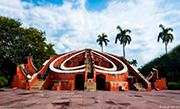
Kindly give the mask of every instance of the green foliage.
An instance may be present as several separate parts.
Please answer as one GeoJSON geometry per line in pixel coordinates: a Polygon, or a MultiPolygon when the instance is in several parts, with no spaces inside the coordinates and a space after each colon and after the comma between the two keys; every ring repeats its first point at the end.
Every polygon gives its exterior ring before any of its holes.
{"type": "Polygon", "coordinates": [[[129,45],[131,41],[132,40],[130,36],[126,34],[128,33],[127,32],[131,33],[131,30],[127,29],[124,29],[124,30],[119,26],[117,26],[117,29],[120,30],[120,33],[117,34],[115,41],[116,44],[118,39],[119,40],[121,45],[122,44],[124,43],[126,46],[127,42],[129,45]]]}
{"type": "Polygon", "coordinates": [[[8,84],[8,80],[6,78],[2,77],[0,77],[0,87],[2,87],[8,84]]]}
{"type": "Polygon", "coordinates": [[[1,16],[0,17],[0,70],[0,76],[5,75],[5,77],[9,77],[10,78],[9,85],[12,80],[13,76],[16,72],[16,66],[22,63],[26,63],[27,61],[27,56],[32,56],[34,60],[33,61],[35,66],[38,68],[42,65],[45,60],[49,59],[51,55],[55,55],[56,54],[53,48],[54,45],[50,43],[50,44],[45,43],[46,39],[44,36],[45,34],[46,33],[32,27],[28,28],[23,28],[21,27],[22,23],[13,19],[1,16]]]}
{"type": "Polygon", "coordinates": [[[158,41],[158,43],[161,38],[164,44],[165,42],[165,50],[167,55],[167,46],[170,40],[170,42],[172,42],[174,38],[174,36],[170,33],[167,32],[172,31],[174,30],[171,28],[166,28],[161,24],[160,23],[159,27],[162,28],[162,32],[159,33],[157,41],[158,41]]]}
{"type": "Polygon", "coordinates": [[[163,43],[166,42],[168,43],[169,41],[173,42],[172,41],[174,38],[172,34],[167,32],[172,31],[174,30],[171,28],[166,28],[161,24],[160,23],[159,27],[162,28],[162,32],[160,32],[158,36],[158,41],[157,39],[158,43],[161,38],[163,41],[163,43]]]}
{"type": "Polygon", "coordinates": [[[131,59],[133,60],[128,62],[131,64],[132,64],[132,65],[137,67],[137,63],[138,64],[136,59],[131,59]]]}
{"type": "Polygon", "coordinates": [[[40,31],[35,28],[29,27],[31,28],[25,29],[25,33],[29,40],[31,40],[31,43],[30,43],[32,50],[33,62],[36,67],[36,68],[40,68],[43,63],[44,61],[45,63],[45,60],[49,59],[51,55],[56,55],[55,50],[53,48],[54,45],[50,43],[51,44],[48,44],[45,42],[46,40],[45,36],[44,38],[45,32],[40,31]]]}
{"type": "Polygon", "coordinates": [[[23,63],[27,61],[26,57],[29,55],[30,55],[31,52],[27,52],[31,50],[31,48],[29,44],[30,42],[27,37],[26,38],[23,32],[25,30],[19,26],[21,26],[21,24],[20,22],[13,19],[12,19],[5,17],[0,16],[0,70],[0,76],[4,75],[7,76],[5,77],[10,76],[10,78],[9,85],[12,80],[13,76],[16,72],[16,66],[21,63],[23,63]]]}
{"type": "Polygon", "coordinates": [[[180,86],[179,83],[172,82],[168,82],[168,89],[176,90],[180,90],[180,86]]]}
{"type": "Polygon", "coordinates": [[[143,73],[146,77],[150,72],[151,70],[154,66],[157,70],[158,68],[159,73],[159,77],[163,77],[167,79],[167,81],[179,82],[180,78],[180,57],[179,59],[180,55],[180,45],[179,45],[172,50],[172,51],[167,54],[164,54],[164,55],[157,58],[156,58],[143,66],[144,67],[140,68],[141,73],[143,73]]]}
{"type": "Polygon", "coordinates": [[[107,38],[108,36],[104,33],[101,34],[103,35],[98,35],[97,43],[98,41],[99,43],[99,44],[102,48],[102,53],[103,51],[103,43],[104,41],[106,47],[109,41],[107,38]]]}
{"type": "Polygon", "coordinates": [[[8,78],[9,82],[8,80],[9,83],[8,84],[10,85],[13,79],[13,75],[17,74],[16,73],[16,66],[11,60],[7,59],[3,59],[1,60],[0,58],[0,66],[1,64],[0,69],[1,69],[0,72],[0,76],[7,78],[8,78]]]}
{"type": "Polygon", "coordinates": [[[11,61],[15,64],[17,65],[26,61],[26,59],[24,57],[28,56],[30,52],[27,52],[31,50],[31,48],[29,44],[30,42],[26,36],[25,38],[23,31],[25,30],[19,26],[21,26],[21,23],[17,21],[13,20],[15,19],[11,19],[4,17],[0,16],[0,53],[1,59],[7,59],[11,61]]]}
{"type": "Polygon", "coordinates": [[[127,29],[125,29],[123,30],[118,24],[117,29],[121,32],[119,33],[118,33],[115,39],[115,42],[116,44],[119,39],[121,45],[122,43],[123,45],[123,55],[125,58],[125,47],[128,42],[129,45],[132,40],[130,35],[127,35],[127,33],[131,33],[131,30],[127,29]]]}

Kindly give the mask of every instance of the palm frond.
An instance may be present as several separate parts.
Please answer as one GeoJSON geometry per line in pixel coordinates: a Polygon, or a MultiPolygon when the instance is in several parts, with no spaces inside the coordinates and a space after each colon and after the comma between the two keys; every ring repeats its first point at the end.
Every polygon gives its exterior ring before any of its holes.
{"type": "Polygon", "coordinates": [[[99,44],[102,48],[102,41],[99,41],[98,46],[99,44]]]}
{"type": "Polygon", "coordinates": [[[98,38],[101,38],[101,35],[98,35],[98,38]]]}
{"type": "Polygon", "coordinates": [[[119,29],[121,33],[123,31],[121,27],[118,25],[117,28],[118,29],[119,29]]]}
{"type": "Polygon", "coordinates": [[[161,37],[161,40],[164,33],[162,32],[160,32],[158,36],[157,42],[158,40],[158,43],[161,37]]]}
{"type": "Polygon", "coordinates": [[[131,30],[127,29],[123,31],[125,31],[125,34],[127,32],[131,33],[131,30]]]}
{"type": "Polygon", "coordinates": [[[164,32],[165,28],[162,24],[161,24],[158,26],[163,29],[164,32]]]}
{"type": "Polygon", "coordinates": [[[117,43],[117,42],[120,37],[120,33],[118,33],[115,39],[115,43],[117,43]]]}
{"type": "Polygon", "coordinates": [[[105,42],[104,40],[105,46],[107,46],[107,44],[108,44],[106,40],[105,42]]]}
{"type": "Polygon", "coordinates": [[[173,32],[173,29],[171,28],[166,28],[167,31],[169,31],[173,32]]]}
{"type": "Polygon", "coordinates": [[[107,40],[106,38],[105,41],[109,42],[108,38],[107,40]]]}
{"type": "Polygon", "coordinates": [[[128,29],[123,30],[118,24],[117,29],[121,30],[119,31],[121,32],[117,34],[115,41],[116,44],[119,39],[120,43],[121,44],[122,44],[126,45],[127,43],[130,44],[131,40],[132,40],[130,36],[131,35],[126,35],[126,33],[131,33],[131,31],[132,30],[128,29]]]}
{"type": "Polygon", "coordinates": [[[126,35],[128,44],[130,44],[130,43],[132,40],[130,36],[128,35],[126,35]]]}
{"type": "Polygon", "coordinates": [[[171,42],[173,41],[174,37],[171,33],[166,34],[168,35],[171,42]]]}
{"type": "Polygon", "coordinates": [[[105,45],[109,44],[108,43],[106,43],[110,41],[106,38],[109,37],[104,33],[101,34],[103,35],[98,35],[97,43],[98,42],[100,43],[98,43],[102,48],[103,44],[104,41],[105,45]]]}

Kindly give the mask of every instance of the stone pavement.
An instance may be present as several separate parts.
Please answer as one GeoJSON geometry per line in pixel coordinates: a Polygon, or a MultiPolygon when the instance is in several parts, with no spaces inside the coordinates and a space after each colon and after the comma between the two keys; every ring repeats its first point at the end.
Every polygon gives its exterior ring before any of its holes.
{"type": "Polygon", "coordinates": [[[130,91],[82,91],[78,90],[72,91],[66,91],[60,90],[62,91],[40,90],[41,91],[26,90],[20,89],[14,90],[10,88],[3,88],[4,91],[0,91],[0,109],[152,109],[165,108],[180,109],[180,90],[168,90],[154,91],[156,90],[146,92],[130,91]]]}

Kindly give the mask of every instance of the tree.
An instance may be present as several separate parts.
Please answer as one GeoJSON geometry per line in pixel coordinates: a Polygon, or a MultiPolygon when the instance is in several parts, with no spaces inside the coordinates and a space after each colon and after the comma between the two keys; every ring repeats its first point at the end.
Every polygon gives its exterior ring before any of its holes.
{"type": "Polygon", "coordinates": [[[98,37],[97,42],[99,42],[100,47],[101,45],[102,51],[103,53],[103,43],[104,41],[106,47],[109,41],[107,38],[108,36],[104,33],[103,32],[101,37],[101,35],[96,36],[98,37]]]}
{"type": "Polygon", "coordinates": [[[9,84],[12,82],[13,76],[16,72],[16,66],[21,63],[23,63],[27,61],[27,56],[31,55],[31,51],[30,40],[25,36],[24,32],[24,28],[20,27],[22,25],[20,22],[13,19],[1,16],[0,17],[0,70],[0,76],[2,76],[5,78],[9,78],[8,80],[9,84]]]}
{"type": "Polygon", "coordinates": [[[159,27],[162,28],[162,32],[159,33],[157,41],[158,41],[158,43],[161,38],[164,44],[165,42],[165,51],[167,55],[167,46],[170,40],[170,42],[172,42],[174,38],[172,34],[167,32],[171,31],[172,33],[173,29],[171,28],[166,28],[161,24],[160,23],[159,27]]]}
{"type": "Polygon", "coordinates": [[[46,40],[45,36],[44,38],[45,32],[39,30],[35,28],[29,27],[31,28],[25,29],[25,33],[29,40],[31,40],[31,43],[30,43],[32,50],[32,55],[31,55],[33,58],[33,62],[36,68],[40,68],[43,63],[48,59],[49,59],[51,55],[56,55],[56,53],[54,49],[53,48],[54,45],[50,43],[51,44],[48,44],[45,42],[46,40]]]}
{"type": "Polygon", "coordinates": [[[131,30],[127,29],[125,29],[123,30],[118,24],[117,29],[120,30],[120,33],[118,33],[115,39],[115,42],[116,44],[119,39],[121,45],[122,43],[123,45],[123,55],[125,58],[125,47],[127,43],[130,44],[131,40],[132,40],[130,35],[125,34],[128,32],[131,33],[131,30]]]}
{"type": "Polygon", "coordinates": [[[180,74],[180,57],[179,59],[180,55],[180,45],[177,46],[167,54],[162,55],[152,60],[144,65],[140,68],[140,72],[145,76],[147,76],[150,72],[152,68],[156,67],[157,70],[158,68],[158,74],[160,78],[166,78],[167,82],[179,82],[180,74]]]}
{"type": "Polygon", "coordinates": [[[29,51],[31,51],[31,46],[29,45],[30,41],[25,35],[24,33],[24,29],[21,27],[21,23],[13,19],[8,19],[10,18],[0,16],[0,50],[1,48],[0,53],[1,59],[4,59],[12,61],[13,63],[17,65],[26,61],[26,58],[23,58],[29,55],[31,55],[29,51]]]}
{"type": "Polygon", "coordinates": [[[0,17],[0,70],[0,76],[2,76],[5,78],[10,77],[10,79],[8,79],[8,82],[11,83],[13,76],[16,72],[16,66],[20,64],[28,62],[27,61],[27,56],[33,56],[33,61],[36,67],[38,68],[42,65],[45,60],[49,59],[51,55],[55,55],[56,54],[53,48],[54,45],[50,43],[51,44],[48,44],[45,42],[46,38],[44,37],[45,33],[37,29],[32,27],[28,28],[23,28],[21,27],[22,23],[13,19],[1,16],[0,17]]]}
{"type": "Polygon", "coordinates": [[[8,84],[8,80],[6,78],[0,77],[0,88],[8,84]]]}
{"type": "Polygon", "coordinates": [[[132,59],[132,61],[130,61],[130,65],[131,63],[132,65],[137,67],[137,63],[138,64],[136,59],[132,59]]]}

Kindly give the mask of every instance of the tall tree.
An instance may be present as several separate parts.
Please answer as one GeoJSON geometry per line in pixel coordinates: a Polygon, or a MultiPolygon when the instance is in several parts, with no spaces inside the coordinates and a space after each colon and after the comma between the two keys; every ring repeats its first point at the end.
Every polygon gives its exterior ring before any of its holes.
{"type": "Polygon", "coordinates": [[[6,78],[10,77],[8,80],[9,84],[12,82],[13,76],[16,72],[16,67],[18,64],[23,63],[27,61],[27,56],[31,55],[31,47],[29,43],[31,42],[24,34],[24,29],[21,27],[20,27],[22,24],[20,22],[13,19],[1,16],[0,17],[0,70],[0,76],[2,76],[6,78]]]}
{"type": "Polygon", "coordinates": [[[103,43],[104,41],[106,47],[109,41],[107,38],[108,37],[105,33],[101,33],[103,34],[101,35],[96,36],[98,37],[97,42],[99,42],[100,47],[101,45],[102,51],[103,53],[103,43]]]}
{"type": "Polygon", "coordinates": [[[125,47],[127,43],[130,44],[131,40],[132,40],[130,35],[125,34],[128,33],[126,32],[131,33],[131,30],[127,29],[125,29],[123,30],[118,24],[117,29],[121,32],[119,33],[118,33],[115,39],[115,42],[116,44],[119,39],[121,45],[122,43],[123,45],[123,55],[125,58],[125,47]]]}
{"type": "Polygon", "coordinates": [[[167,46],[170,40],[170,42],[172,42],[174,38],[174,36],[170,33],[168,32],[171,31],[172,33],[173,29],[171,28],[166,28],[161,24],[160,23],[159,27],[162,28],[162,32],[159,33],[157,41],[158,41],[158,43],[161,38],[164,44],[165,42],[165,51],[167,55],[167,46]]]}
{"type": "Polygon", "coordinates": [[[13,19],[8,19],[10,18],[0,16],[0,50],[0,56],[2,56],[1,60],[2,59],[10,60],[11,61],[17,65],[24,62],[26,59],[24,57],[31,55],[29,51],[31,51],[31,46],[29,44],[31,41],[26,37],[24,33],[24,29],[21,27],[21,23],[13,19]]]}
{"type": "Polygon", "coordinates": [[[25,31],[24,31],[29,40],[31,40],[31,43],[30,43],[32,50],[32,54],[31,56],[33,57],[33,61],[34,65],[38,68],[40,68],[43,63],[44,62],[48,59],[49,59],[51,55],[56,55],[56,54],[53,48],[54,45],[50,43],[51,44],[48,44],[45,42],[46,40],[45,36],[44,38],[45,32],[39,30],[35,28],[30,27],[30,28],[25,29],[25,31]]]}
{"type": "MultiPolygon", "coordinates": [[[[11,80],[12,80],[13,76],[16,72],[16,66],[22,63],[26,63],[27,61],[27,56],[33,56],[33,61],[36,67],[40,67],[43,63],[45,60],[49,59],[50,56],[56,54],[53,48],[54,45],[50,43],[51,44],[48,44],[45,42],[46,38],[44,37],[45,33],[45,32],[40,31],[35,28],[29,27],[31,28],[23,28],[21,27],[22,23],[13,19],[1,16],[0,17],[0,70],[0,76],[2,76],[6,78],[10,76],[10,80],[11,80]]],[[[10,83],[11,81],[9,81],[9,82],[10,83]]]]}

